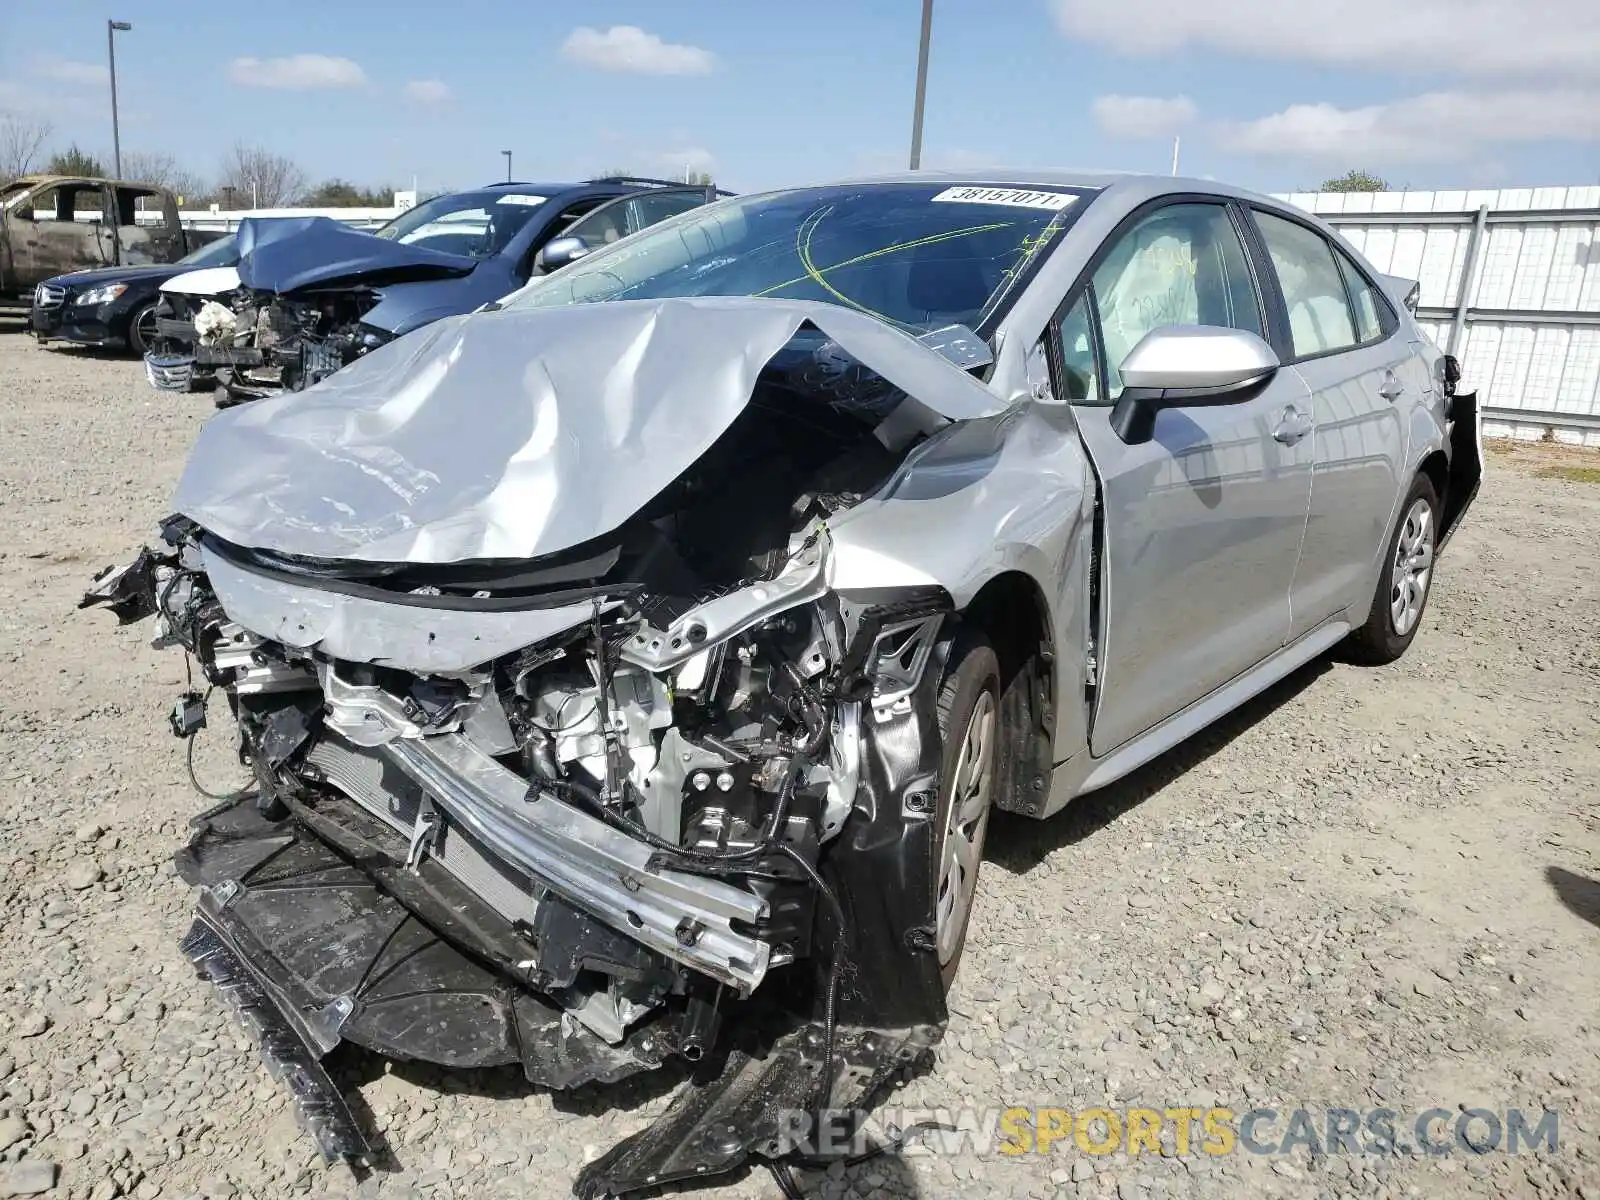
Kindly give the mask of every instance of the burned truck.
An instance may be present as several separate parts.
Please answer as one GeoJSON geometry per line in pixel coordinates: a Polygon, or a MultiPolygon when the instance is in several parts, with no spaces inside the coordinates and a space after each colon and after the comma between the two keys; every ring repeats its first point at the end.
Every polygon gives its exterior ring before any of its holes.
{"type": "MultiPolygon", "coordinates": [[[[24,317],[40,286],[54,277],[75,271],[175,262],[219,235],[186,231],[179,222],[177,199],[168,189],[153,185],[75,176],[32,175],[19,178],[0,188],[0,307],[24,317]]],[[[62,298],[47,291],[36,296],[47,309],[59,306],[62,298]]]]}

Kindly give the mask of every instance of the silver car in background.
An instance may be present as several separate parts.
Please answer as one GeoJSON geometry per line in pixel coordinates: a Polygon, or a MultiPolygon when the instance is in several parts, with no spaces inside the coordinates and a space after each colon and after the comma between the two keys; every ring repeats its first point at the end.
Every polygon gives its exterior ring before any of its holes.
{"type": "MultiPolygon", "coordinates": [[[[583,1169],[579,1195],[619,1194],[791,1154],[795,1111],[855,1110],[942,1036],[993,810],[1043,817],[1127,773],[1334,646],[1369,664],[1397,659],[1418,633],[1440,550],[1475,495],[1482,467],[1477,404],[1406,310],[1407,282],[1381,277],[1322,223],[1284,204],[1229,187],[1165,177],[927,173],[724,199],[582,258],[482,312],[441,321],[373,352],[317,386],[217,416],[203,428],[157,547],[97,579],[87,597],[131,621],[151,614],[229,700],[255,789],[205,814],[177,863],[200,897],[186,952],[250,1017],[329,1156],[363,1157],[368,1147],[317,1060],[344,1039],[388,1055],[468,1068],[510,1062],[551,1088],[614,1080],[678,1057],[703,1065],[660,1120],[583,1169]]],[[[205,722],[204,697],[192,691],[173,708],[173,730],[188,738],[205,722]]]]}

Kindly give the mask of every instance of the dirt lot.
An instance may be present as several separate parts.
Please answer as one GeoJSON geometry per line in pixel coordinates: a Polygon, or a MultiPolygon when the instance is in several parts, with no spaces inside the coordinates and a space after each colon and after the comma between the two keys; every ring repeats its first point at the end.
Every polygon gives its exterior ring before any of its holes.
{"type": "MultiPolygon", "coordinates": [[[[1392,1108],[1403,1116],[1430,1108],[1559,1113],[1556,1153],[1329,1156],[1177,1153],[1089,1156],[1064,1139],[1051,1155],[961,1154],[878,1159],[809,1183],[821,1193],[1057,1197],[1600,1196],[1600,482],[1549,468],[1600,463],[1522,447],[1493,456],[1491,478],[1444,562],[1422,635],[1402,663],[1380,670],[1316,663],[1178,752],[1048,824],[1005,823],[992,834],[979,911],[937,1065],[891,1098],[896,1105],[1276,1109],[1281,1118],[1257,1127],[1257,1142],[1283,1141],[1291,1110],[1392,1108]]],[[[248,1044],[176,952],[190,900],[166,864],[201,801],[190,792],[164,713],[184,683],[180,657],[147,648],[148,626],[117,630],[108,614],[73,611],[86,579],[149,537],[209,402],[154,394],[133,362],[52,350],[0,334],[0,657],[6,685],[0,698],[0,939],[0,1196],[59,1165],[53,1196],[562,1196],[583,1157],[638,1127],[666,1102],[673,1079],[561,1098],[530,1090],[514,1072],[447,1078],[338,1051],[337,1071],[387,1137],[395,1162],[363,1181],[323,1168],[248,1044]]],[[[202,781],[233,785],[220,729],[199,748],[202,781]]],[[[770,1179],[752,1173],[719,1195],[772,1196],[770,1179]]]]}

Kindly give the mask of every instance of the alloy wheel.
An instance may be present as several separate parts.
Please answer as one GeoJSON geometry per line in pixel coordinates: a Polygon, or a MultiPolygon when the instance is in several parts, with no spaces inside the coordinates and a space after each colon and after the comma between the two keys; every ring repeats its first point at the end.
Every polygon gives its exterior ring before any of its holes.
{"type": "Polygon", "coordinates": [[[992,693],[986,690],[979,695],[965,729],[953,775],[942,844],[935,909],[937,949],[941,966],[949,963],[958,951],[974,896],[985,830],[989,817],[995,758],[996,705],[992,693]]]}
{"type": "Polygon", "coordinates": [[[1397,542],[1391,580],[1390,613],[1394,634],[1405,637],[1418,622],[1427,595],[1434,558],[1434,518],[1432,506],[1425,499],[1417,498],[1407,512],[1397,542]]]}

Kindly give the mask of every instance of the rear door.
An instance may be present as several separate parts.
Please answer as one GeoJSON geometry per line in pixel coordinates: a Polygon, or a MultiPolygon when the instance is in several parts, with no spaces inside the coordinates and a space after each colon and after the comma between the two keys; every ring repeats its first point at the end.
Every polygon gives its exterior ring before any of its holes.
{"type": "Polygon", "coordinates": [[[1365,606],[1371,599],[1374,562],[1385,544],[1406,461],[1407,439],[1403,399],[1418,399],[1413,349],[1387,299],[1345,252],[1315,227],[1288,215],[1257,209],[1252,215],[1269,263],[1269,301],[1281,314],[1276,348],[1285,364],[1291,362],[1310,390],[1315,422],[1313,475],[1304,542],[1292,589],[1292,636],[1297,636],[1353,606],[1365,606]]]}
{"type": "Polygon", "coordinates": [[[140,265],[175,262],[184,255],[183,237],[175,201],[171,195],[154,189],[129,186],[117,186],[113,189],[115,200],[116,243],[121,265],[140,265]]]}
{"type": "Polygon", "coordinates": [[[1310,490],[1309,396],[1295,372],[1282,372],[1254,398],[1235,404],[1161,411],[1150,442],[1128,446],[1112,429],[1109,412],[1123,389],[1117,367],[1143,335],[1162,326],[1203,324],[1243,329],[1265,336],[1264,308],[1244,242],[1244,212],[1223,200],[1184,199],[1141,211],[1107,240],[1082,295],[1066,308],[1058,329],[1066,392],[1102,486],[1104,532],[1099,685],[1090,741],[1093,754],[1100,757],[1214,690],[1283,646],[1290,630],[1289,597],[1310,490]],[[1089,348],[1098,342],[1100,364],[1089,348]]]}

